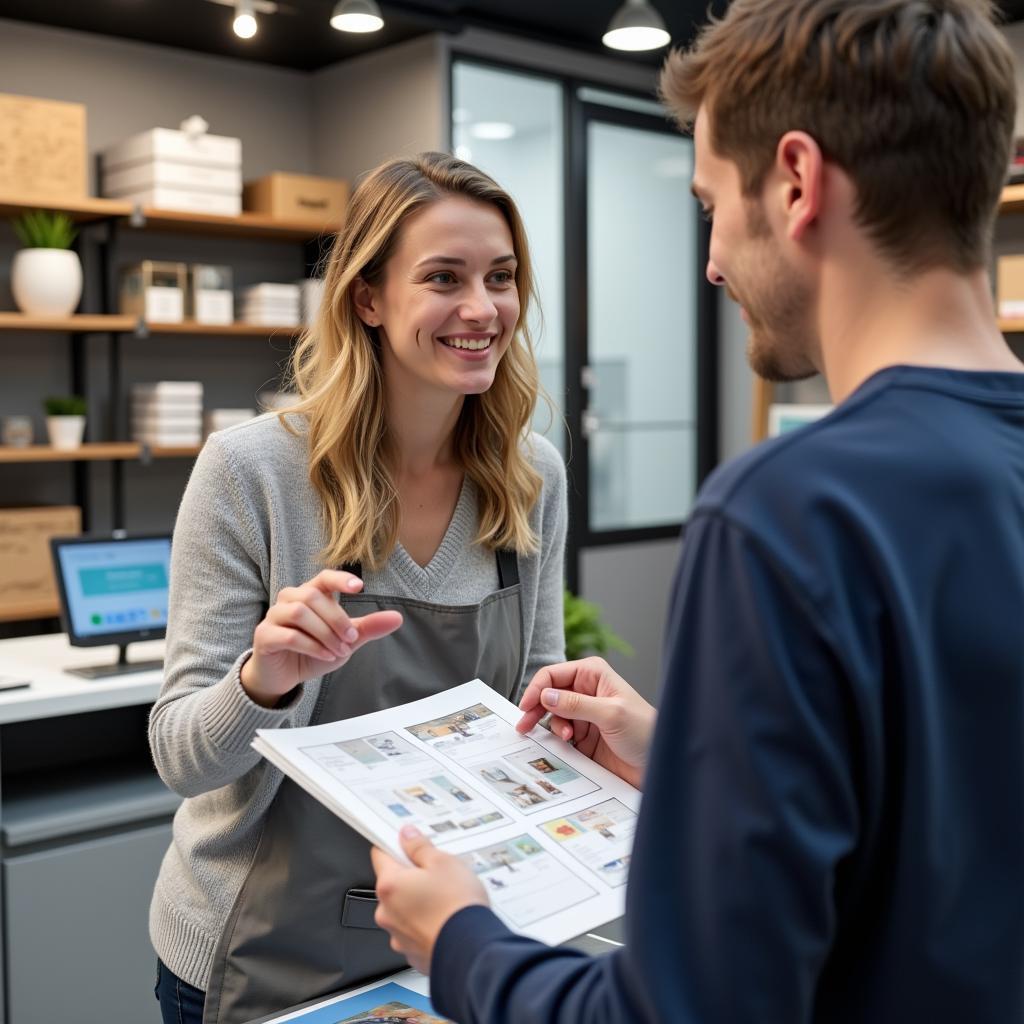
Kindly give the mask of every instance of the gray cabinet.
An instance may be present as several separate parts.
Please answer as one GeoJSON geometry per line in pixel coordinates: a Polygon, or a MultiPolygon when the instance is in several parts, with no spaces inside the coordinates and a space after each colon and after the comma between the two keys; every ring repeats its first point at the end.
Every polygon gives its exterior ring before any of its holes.
{"type": "Polygon", "coordinates": [[[2,865],[6,898],[8,1024],[44,1024],[69,1020],[80,1024],[144,1024],[161,1020],[153,991],[157,963],[147,933],[148,908],[159,864],[170,840],[170,825],[164,824],[64,845],[40,852],[9,856],[2,865]]]}

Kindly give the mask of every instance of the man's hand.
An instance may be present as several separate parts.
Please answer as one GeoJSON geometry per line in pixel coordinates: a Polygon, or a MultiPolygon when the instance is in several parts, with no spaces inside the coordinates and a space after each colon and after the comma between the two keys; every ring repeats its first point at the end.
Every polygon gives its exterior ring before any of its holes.
{"type": "Polygon", "coordinates": [[[519,704],[525,715],[515,727],[521,733],[528,733],[546,713],[551,712],[550,726],[553,733],[565,740],[574,740],[577,749],[636,788],[641,787],[654,731],[657,711],[601,658],[592,657],[543,669],[531,680],[519,704]]]}
{"type": "Polygon", "coordinates": [[[390,933],[392,949],[406,956],[410,964],[422,973],[428,974],[434,945],[444,924],[453,914],[467,906],[490,904],[485,889],[471,869],[458,858],[438,850],[414,826],[405,826],[401,831],[402,849],[414,866],[403,865],[379,848],[372,848],[371,855],[377,877],[376,890],[379,903],[375,916],[376,924],[390,933]]]}

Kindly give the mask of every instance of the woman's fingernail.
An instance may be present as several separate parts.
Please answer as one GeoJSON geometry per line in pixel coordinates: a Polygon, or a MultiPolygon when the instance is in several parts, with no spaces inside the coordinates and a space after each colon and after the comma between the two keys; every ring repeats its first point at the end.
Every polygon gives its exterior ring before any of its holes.
{"type": "Polygon", "coordinates": [[[554,688],[547,688],[542,691],[541,699],[544,704],[549,707],[555,707],[558,703],[559,691],[554,688]]]}
{"type": "Polygon", "coordinates": [[[401,837],[407,839],[417,838],[421,835],[420,831],[415,825],[404,825],[400,830],[401,837]]]}
{"type": "Polygon", "coordinates": [[[344,633],[344,639],[350,643],[356,641],[360,635],[355,627],[351,627],[344,633]]]}
{"type": "Polygon", "coordinates": [[[337,655],[340,658],[348,658],[351,654],[351,648],[345,644],[338,644],[337,655]]]}
{"type": "Polygon", "coordinates": [[[349,588],[354,590],[362,586],[362,580],[352,576],[348,583],[349,588]]]}

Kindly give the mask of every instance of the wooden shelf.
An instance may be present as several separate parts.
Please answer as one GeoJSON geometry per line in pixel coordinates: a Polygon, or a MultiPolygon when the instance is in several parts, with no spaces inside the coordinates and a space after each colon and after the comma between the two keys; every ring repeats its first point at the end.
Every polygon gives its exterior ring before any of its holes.
{"type": "Polygon", "coordinates": [[[0,463],[24,463],[115,460],[139,458],[142,446],[133,442],[112,442],[110,443],[85,443],[74,449],[56,449],[47,445],[33,445],[22,447],[0,446],[0,463]]]}
{"type": "Polygon", "coordinates": [[[132,209],[131,204],[118,200],[89,197],[74,199],[58,199],[40,196],[35,197],[23,194],[3,193],[0,197],[0,217],[5,218],[14,217],[31,210],[41,209],[67,213],[75,222],[82,223],[110,218],[121,218],[130,216],[132,209]]]}
{"type": "Polygon", "coordinates": [[[66,317],[43,317],[31,316],[17,312],[0,312],[0,331],[23,331],[68,333],[85,332],[99,333],[132,331],[136,325],[135,317],[121,315],[79,314],[66,317]]]}
{"type": "Polygon", "coordinates": [[[195,446],[157,447],[149,447],[148,451],[151,458],[192,458],[198,455],[202,447],[197,445],[195,446]]]}
{"type": "Polygon", "coordinates": [[[1000,208],[1000,213],[1015,212],[1019,212],[1024,211],[1024,184],[1005,185],[1001,195],[1000,208]]]}
{"type": "Polygon", "coordinates": [[[333,226],[321,220],[285,220],[258,213],[243,213],[237,216],[222,216],[145,207],[137,211],[130,222],[134,226],[149,230],[241,238],[258,238],[288,242],[302,242],[333,233],[333,226]]]}
{"type": "Polygon", "coordinates": [[[224,237],[257,238],[287,242],[301,242],[333,234],[337,226],[319,219],[286,220],[256,213],[243,213],[237,216],[225,216],[136,206],[123,200],[89,197],[68,200],[41,196],[35,197],[23,194],[0,194],[0,218],[11,218],[31,210],[42,209],[67,213],[75,222],[83,223],[110,218],[125,219],[129,225],[143,229],[224,237]]]}
{"type": "Polygon", "coordinates": [[[302,326],[287,326],[259,325],[244,323],[236,323],[220,325],[198,323],[189,321],[178,323],[144,323],[137,325],[140,333],[172,335],[194,335],[248,337],[267,337],[284,334],[290,336],[298,334],[303,328],[302,326]]]}

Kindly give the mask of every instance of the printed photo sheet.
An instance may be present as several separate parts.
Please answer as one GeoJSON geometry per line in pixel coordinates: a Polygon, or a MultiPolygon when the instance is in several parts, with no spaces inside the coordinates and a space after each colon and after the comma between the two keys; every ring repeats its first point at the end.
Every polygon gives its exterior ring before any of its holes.
{"type": "Polygon", "coordinates": [[[513,729],[522,712],[478,679],[445,692],[399,707],[348,720],[300,729],[260,730],[252,746],[374,843],[401,858],[398,830],[413,823],[439,847],[462,858],[480,877],[496,913],[513,929],[550,943],[560,943],[621,915],[640,793],[540,726],[524,737],[513,729]]]}

